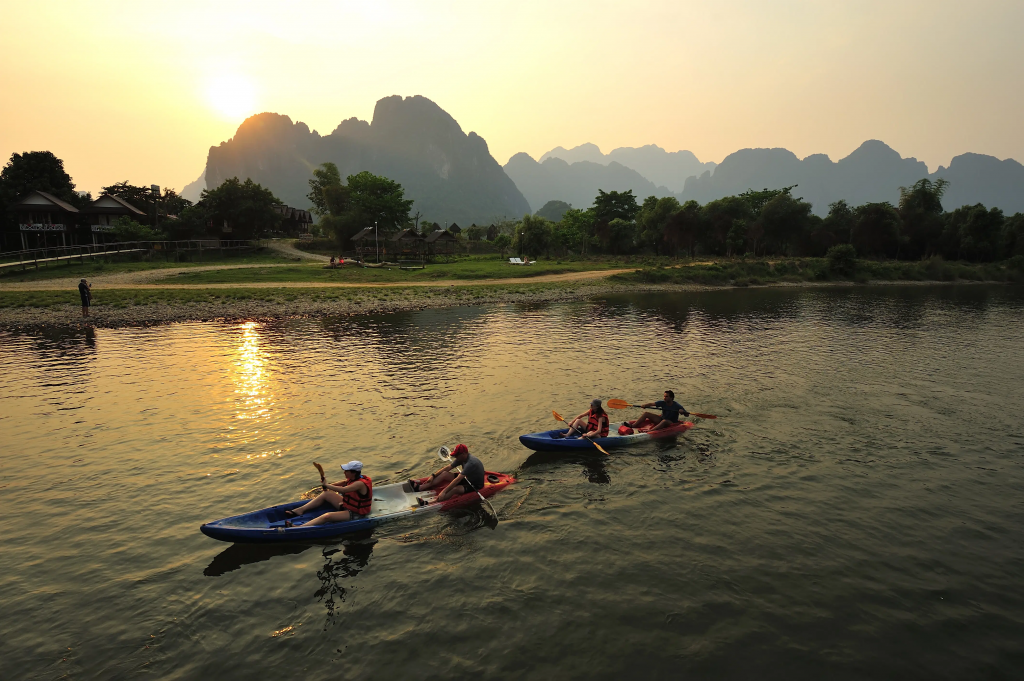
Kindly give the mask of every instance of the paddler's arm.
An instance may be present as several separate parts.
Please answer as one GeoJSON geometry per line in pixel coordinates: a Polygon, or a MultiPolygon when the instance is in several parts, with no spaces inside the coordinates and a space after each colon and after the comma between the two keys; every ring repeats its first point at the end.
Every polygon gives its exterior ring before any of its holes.
{"type": "Polygon", "coordinates": [[[354,488],[354,483],[350,485],[346,484],[348,480],[344,480],[333,483],[326,483],[322,485],[325,490],[331,490],[336,492],[343,493],[350,491],[354,488]]]}

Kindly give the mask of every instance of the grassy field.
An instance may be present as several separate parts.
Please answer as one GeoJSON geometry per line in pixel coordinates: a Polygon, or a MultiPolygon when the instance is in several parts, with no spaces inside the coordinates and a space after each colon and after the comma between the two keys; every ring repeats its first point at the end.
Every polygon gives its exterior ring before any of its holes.
{"type": "Polygon", "coordinates": [[[860,283],[871,281],[971,281],[1016,282],[1024,281],[1024,262],[1015,260],[998,263],[977,263],[947,262],[938,257],[922,261],[883,261],[857,260],[851,270],[835,271],[823,257],[773,260],[725,260],[674,267],[645,267],[633,272],[616,274],[610,278],[614,281],[636,283],[665,283],[744,286],[783,282],[850,281],[860,283]]]}
{"type": "Polygon", "coordinates": [[[272,251],[266,250],[261,253],[236,255],[217,258],[205,256],[203,260],[177,262],[164,260],[159,255],[146,259],[127,259],[127,255],[119,258],[113,255],[110,261],[86,261],[82,263],[66,261],[62,263],[42,266],[37,269],[30,268],[23,271],[17,268],[6,270],[0,270],[0,282],[26,282],[65,278],[88,278],[97,275],[144,271],[158,269],[211,266],[216,265],[281,264],[295,261],[272,251]]]}
{"type": "Polygon", "coordinates": [[[296,264],[284,267],[262,269],[256,268],[182,273],[160,281],[166,283],[199,284],[255,282],[260,283],[296,282],[359,283],[370,285],[381,283],[426,282],[433,280],[471,280],[505,278],[526,278],[543,275],[641,266],[644,261],[638,260],[631,262],[629,258],[578,260],[543,260],[528,266],[510,265],[507,260],[491,256],[469,256],[450,263],[428,264],[425,269],[402,270],[397,267],[367,268],[351,265],[331,270],[320,263],[310,264],[296,264]]]}

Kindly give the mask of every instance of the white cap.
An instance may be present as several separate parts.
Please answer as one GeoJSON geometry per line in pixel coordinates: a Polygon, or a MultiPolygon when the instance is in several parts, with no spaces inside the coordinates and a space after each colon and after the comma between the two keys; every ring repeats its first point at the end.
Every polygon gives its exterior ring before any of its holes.
{"type": "Polygon", "coordinates": [[[341,466],[343,470],[348,471],[361,471],[363,464],[357,460],[353,460],[341,466]]]}

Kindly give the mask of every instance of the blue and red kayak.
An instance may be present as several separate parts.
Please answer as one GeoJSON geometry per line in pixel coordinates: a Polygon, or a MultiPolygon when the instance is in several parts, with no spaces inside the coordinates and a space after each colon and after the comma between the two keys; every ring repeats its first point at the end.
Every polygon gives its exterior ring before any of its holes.
{"type": "MultiPolygon", "coordinates": [[[[308,500],[299,500],[206,523],[199,528],[203,533],[215,539],[231,542],[291,542],[327,539],[350,533],[366,530],[390,521],[417,515],[449,510],[479,503],[479,497],[475,492],[454,497],[442,502],[436,502],[437,491],[417,492],[406,482],[374,487],[371,511],[366,517],[347,521],[304,527],[307,522],[324,513],[335,511],[327,504],[297,518],[286,516],[285,511],[294,509],[306,504],[308,500]],[[293,523],[292,527],[285,527],[286,519],[293,523]]],[[[516,481],[514,477],[501,473],[485,472],[485,487],[480,493],[485,497],[489,497],[516,481]]]]}
{"type": "Polygon", "coordinates": [[[611,435],[602,438],[586,439],[578,437],[561,437],[569,430],[566,428],[522,435],[518,438],[522,444],[528,448],[537,451],[551,451],[588,449],[597,451],[592,443],[594,442],[607,449],[629,446],[653,440],[659,440],[671,438],[684,433],[695,425],[691,422],[685,421],[670,427],[651,432],[646,429],[642,429],[629,435],[611,435]]]}

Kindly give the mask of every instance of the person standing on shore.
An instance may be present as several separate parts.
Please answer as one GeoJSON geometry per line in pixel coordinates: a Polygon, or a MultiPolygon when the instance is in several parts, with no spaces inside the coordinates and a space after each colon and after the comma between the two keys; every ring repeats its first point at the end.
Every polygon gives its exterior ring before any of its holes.
{"type": "Polygon", "coordinates": [[[90,313],[89,310],[91,303],[91,284],[89,284],[85,278],[82,278],[78,286],[82,305],[82,317],[88,317],[90,313]]]}

